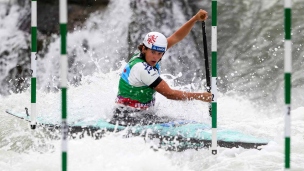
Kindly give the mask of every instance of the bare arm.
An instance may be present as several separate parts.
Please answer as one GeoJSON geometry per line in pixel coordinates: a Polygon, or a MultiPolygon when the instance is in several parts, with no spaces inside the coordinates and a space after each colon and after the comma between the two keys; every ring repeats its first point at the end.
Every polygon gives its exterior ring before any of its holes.
{"type": "Polygon", "coordinates": [[[206,102],[211,102],[212,96],[212,94],[207,92],[200,93],[188,92],[177,90],[171,89],[167,83],[163,80],[155,87],[155,90],[169,99],[176,100],[200,100],[206,102]]]}
{"type": "Polygon", "coordinates": [[[203,21],[207,19],[208,17],[208,13],[205,11],[201,9],[200,9],[196,15],[194,16],[183,25],[175,32],[168,38],[167,37],[168,45],[167,49],[168,49],[186,37],[196,22],[197,21],[203,21]]]}

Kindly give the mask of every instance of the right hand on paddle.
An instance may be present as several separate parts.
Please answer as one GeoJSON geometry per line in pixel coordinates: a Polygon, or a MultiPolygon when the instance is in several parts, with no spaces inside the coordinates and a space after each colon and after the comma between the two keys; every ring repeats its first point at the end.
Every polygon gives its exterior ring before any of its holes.
{"type": "Polygon", "coordinates": [[[199,98],[199,100],[206,102],[211,102],[212,100],[212,94],[208,92],[205,92],[201,93],[201,94],[199,98]]]}
{"type": "Polygon", "coordinates": [[[195,16],[196,20],[199,21],[205,21],[208,17],[208,13],[204,10],[200,9],[195,16]]]}

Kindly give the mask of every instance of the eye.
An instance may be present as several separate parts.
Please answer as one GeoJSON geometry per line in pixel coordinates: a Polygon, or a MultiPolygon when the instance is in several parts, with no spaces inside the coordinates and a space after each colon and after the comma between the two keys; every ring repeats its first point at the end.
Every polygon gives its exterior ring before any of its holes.
{"type": "Polygon", "coordinates": [[[151,50],[151,53],[157,55],[158,56],[162,56],[163,54],[163,52],[159,52],[154,50],[151,50]]]}

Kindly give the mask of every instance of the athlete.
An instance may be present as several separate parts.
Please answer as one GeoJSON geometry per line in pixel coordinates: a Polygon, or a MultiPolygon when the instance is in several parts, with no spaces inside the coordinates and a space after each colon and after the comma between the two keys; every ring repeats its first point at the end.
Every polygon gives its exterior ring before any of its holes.
{"type": "Polygon", "coordinates": [[[159,62],[166,51],[185,37],[190,31],[196,22],[206,20],[208,16],[206,11],[201,10],[183,25],[175,32],[171,36],[167,38],[162,34],[158,32],[151,32],[146,35],[142,43],[138,47],[140,52],[133,55],[133,56],[124,68],[119,81],[118,93],[116,101],[117,106],[114,111],[114,115],[110,123],[117,123],[121,125],[151,124],[157,122],[162,122],[163,118],[159,118],[149,109],[153,107],[155,103],[155,93],[157,92],[169,99],[176,100],[200,100],[206,102],[210,102],[212,97],[211,93],[205,92],[189,92],[171,89],[167,83],[160,77],[160,66],[159,62]]]}

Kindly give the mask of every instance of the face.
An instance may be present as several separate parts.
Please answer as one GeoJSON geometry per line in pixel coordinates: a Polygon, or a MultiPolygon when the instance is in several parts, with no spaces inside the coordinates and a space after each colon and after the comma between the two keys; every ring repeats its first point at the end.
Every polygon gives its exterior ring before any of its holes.
{"type": "Polygon", "coordinates": [[[142,52],[143,53],[145,54],[145,58],[147,63],[151,66],[155,66],[157,63],[162,57],[164,53],[165,52],[160,52],[153,50],[152,50],[148,48],[143,47],[142,52]]]}

